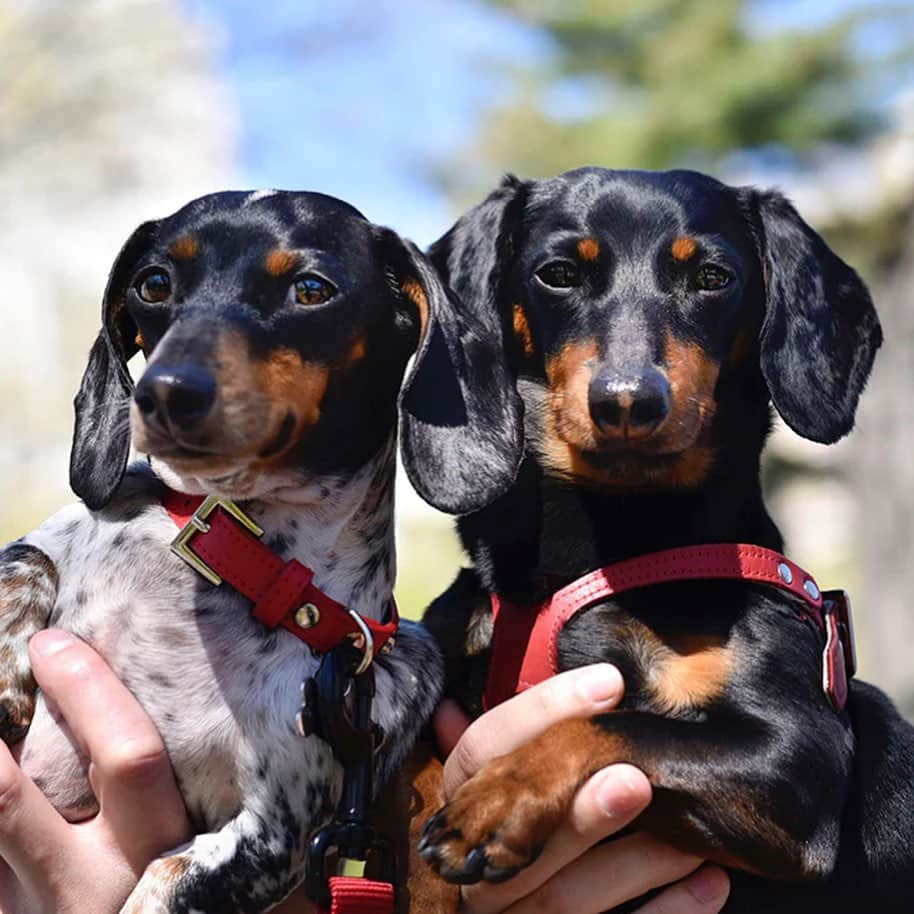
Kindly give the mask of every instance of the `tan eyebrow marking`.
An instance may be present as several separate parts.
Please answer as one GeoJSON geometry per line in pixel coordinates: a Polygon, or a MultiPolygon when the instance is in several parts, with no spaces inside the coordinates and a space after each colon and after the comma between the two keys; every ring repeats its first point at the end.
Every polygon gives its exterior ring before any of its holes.
{"type": "Polygon", "coordinates": [[[577,245],[578,252],[581,258],[587,261],[592,261],[596,260],[600,252],[600,248],[598,242],[593,238],[584,238],[579,241],[577,245]]]}
{"type": "Polygon", "coordinates": [[[265,262],[266,270],[271,276],[278,277],[283,275],[295,269],[298,263],[298,258],[295,253],[284,249],[277,248],[270,251],[267,255],[265,262]]]}
{"type": "Polygon", "coordinates": [[[695,254],[698,249],[698,243],[692,238],[683,236],[675,239],[671,249],[673,258],[678,261],[683,262],[689,259],[695,254]]]}
{"type": "Polygon", "coordinates": [[[520,341],[525,355],[529,356],[533,354],[534,350],[534,346],[531,332],[524,309],[520,303],[513,304],[513,327],[515,334],[520,341]]]}
{"type": "Polygon", "coordinates": [[[170,254],[176,259],[186,260],[196,257],[199,252],[199,242],[193,235],[185,235],[173,242],[169,249],[170,254]]]}
{"type": "Polygon", "coordinates": [[[423,339],[428,325],[429,315],[429,304],[424,290],[419,282],[415,278],[408,276],[403,281],[401,285],[401,290],[416,306],[419,312],[420,324],[420,341],[423,339]]]}

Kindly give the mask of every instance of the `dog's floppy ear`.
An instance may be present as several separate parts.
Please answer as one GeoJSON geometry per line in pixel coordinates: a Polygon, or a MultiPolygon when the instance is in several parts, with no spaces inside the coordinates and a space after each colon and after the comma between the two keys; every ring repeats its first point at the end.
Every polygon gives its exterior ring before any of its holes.
{"type": "Polygon", "coordinates": [[[102,327],[90,352],[88,364],[75,400],[75,428],[70,461],[70,481],[72,489],[93,511],[104,507],[112,497],[124,474],[130,447],[129,407],[133,384],[126,363],[139,349],[136,339],[137,329],[124,306],[127,286],[133,267],[154,238],[159,222],[145,222],[136,229],[122,248],[110,272],[102,303],[102,327]]]}
{"type": "Polygon", "coordinates": [[[882,332],[869,292],[857,273],[828,247],[822,238],[806,224],[793,207],[780,193],[748,190],[746,199],[763,269],[767,301],[760,342],[761,368],[775,406],[788,425],[802,437],[830,444],[849,432],[853,426],[858,399],[868,379],[876,352],[882,341],[882,332]]]}
{"type": "MultiPolygon", "coordinates": [[[[460,515],[481,509],[507,490],[514,480],[523,450],[523,408],[505,356],[502,329],[493,301],[487,299],[485,308],[474,295],[464,299],[447,284],[429,260],[407,242],[404,289],[418,307],[420,334],[417,355],[400,391],[401,455],[411,482],[424,499],[441,510],[460,515]]],[[[478,259],[469,262],[465,268],[495,274],[494,260],[479,253],[478,259]]],[[[495,219],[488,244],[494,252],[499,221],[495,219]]],[[[479,226],[475,244],[483,245],[483,226],[479,226]]],[[[463,231],[464,218],[450,232],[463,231]]],[[[470,291],[467,282],[460,283],[465,294],[470,291]]]]}

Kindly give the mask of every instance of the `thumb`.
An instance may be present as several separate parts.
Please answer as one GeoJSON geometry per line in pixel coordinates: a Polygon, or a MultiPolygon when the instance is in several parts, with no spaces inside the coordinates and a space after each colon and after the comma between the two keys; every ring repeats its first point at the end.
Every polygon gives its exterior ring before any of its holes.
{"type": "Polygon", "coordinates": [[[435,714],[433,724],[440,752],[445,758],[450,753],[470,724],[470,720],[457,703],[447,698],[439,706],[435,714]]]}

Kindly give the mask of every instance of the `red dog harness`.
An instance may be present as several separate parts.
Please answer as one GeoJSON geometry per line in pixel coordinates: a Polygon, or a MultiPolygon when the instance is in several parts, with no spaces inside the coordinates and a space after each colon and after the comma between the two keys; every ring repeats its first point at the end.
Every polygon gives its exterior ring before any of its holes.
{"type": "Polygon", "coordinates": [[[857,671],[850,606],[846,592],[838,590],[821,593],[813,577],[779,553],[759,546],[740,544],[712,544],[666,550],[618,562],[588,574],[561,589],[536,608],[518,607],[491,594],[494,628],[488,679],[484,697],[484,708],[490,708],[558,672],[558,638],[563,627],[575,614],[599,601],[630,590],[667,582],[714,579],[731,579],[763,583],[783,590],[802,601],[796,608],[797,617],[815,624],[823,636],[822,675],[823,689],[836,713],[844,709],[848,692],[848,680],[857,671]]]}
{"type": "MultiPolygon", "coordinates": [[[[391,618],[386,624],[365,618],[330,597],[313,584],[314,572],[294,559],[285,561],[260,540],[263,531],[231,501],[213,497],[191,496],[169,490],[163,499],[163,506],[180,530],[172,545],[173,550],[199,573],[217,587],[224,581],[253,602],[252,616],[270,629],[281,626],[318,652],[328,653],[350,637],[362,652],[362,661],[355,674],[363,673],[379,650],[392,647],[399,620],[395,604],[391,600],[391,618]]],[[[394,889],[391,883],[359,877],[341,875],[329,877],[330,909],[322,914],[391,914],[394,906],[394,889]]]]}

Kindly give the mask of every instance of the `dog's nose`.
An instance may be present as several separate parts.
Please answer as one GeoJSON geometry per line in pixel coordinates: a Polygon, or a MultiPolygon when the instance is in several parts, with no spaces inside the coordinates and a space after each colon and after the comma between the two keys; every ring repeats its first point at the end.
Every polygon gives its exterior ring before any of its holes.
{"type": "Polygon", "coordinates": [[[648,368],[635,375],[622,375],[616,372],[598,372],[591,381],[588,392],[589,408],[593,421],[606,437],[615,438],[634,439],[647,437],[660,426],[669,414],[671,397],[670,385],[664,374],[655,368],[648,368]]]}
{"type": "Polygon", "coordinates": [[[174,367],[153,365],[148,368],[137,385],[134,398],[138,408],[146,421],[151,424],[169,425],[188,431],[207,417],[215,400],[216,384],[212,376],[203,369],[193,366],[174,367]]]}

